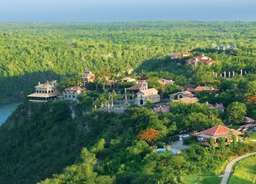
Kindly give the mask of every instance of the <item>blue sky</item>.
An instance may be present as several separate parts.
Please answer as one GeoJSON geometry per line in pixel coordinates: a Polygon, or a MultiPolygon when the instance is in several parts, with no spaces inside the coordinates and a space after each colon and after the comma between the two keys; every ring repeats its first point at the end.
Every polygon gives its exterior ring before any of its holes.
{"type": "Polygon", "coordinates": [[[224,20],[228,19],[232,20],[243,20],[256,21],[256,0],[176,0],[0,0],[0,21],[78,21],[123,21],[146,20],[202,20],[206,19],[219,20],[224,20]]]}

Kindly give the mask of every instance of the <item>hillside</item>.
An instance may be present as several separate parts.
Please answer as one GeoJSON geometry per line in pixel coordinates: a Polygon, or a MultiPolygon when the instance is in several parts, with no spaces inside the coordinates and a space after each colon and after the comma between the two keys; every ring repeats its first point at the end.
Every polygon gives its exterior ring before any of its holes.
{"type": "Polygon", "coordinates": [[[86,68],[95,73],[104,71],[112,74],[111,78],[116,78],[117,75],[124,75],[131,70],[135,70],[138,74],[145,70],[163,70],[177,74],[186,74],[188,69],[173,65],[167,55],[172,52],[193,51],[192,54],[202,54],[202,52],[208,52],[209,56],[224,63],[223,67],[216,67],[214,72],[233,71],[240,71],[240,69],[250,69],[255,66],[252,62],[252,58],[255,54],[255,22],[219,22],[179,21],[164,21],[162,22],[138,22],[116,23],[0,23],[0,35],[1,39],[0,54],[0,81],[1,85],[0,90],[1,95],[0,99],[0,103],[4,103],[10,101],[20,99],[33,91],[33,87],[39,81],[44,82],[51,79],[63,80],[63,78],[74,75],[80,75],[86,68]],[[227,45],[234,44],[239,48],[233,53],[210,50],[218,45],[227,45]],[[232,68],[229,61],[235,61],[232,68]]]}
{"type": "Polygon", "coordinates": [[[217,125],[229,124],[240,126],[246,116],[256,119],[255,90],[256,86],[255,43],[255,22],[215,22],[181,21],[167,22],[94,23],[0,23],[0,35],[1,39],[0,54],[0,104],[19,99],[24,101],[0,128],[0,157],[1,161],[0,176],[0,183],[12,184],[44,183],[48,184],[57,183],[129,183],[133,184],[148,183],[182,183],[183,178],[192,174],[215,177],[220,174],[226,163],[234,157],[256,150],[256,144],[248,142],[234,142],[228,146],[223,145],[218,148],[213,146],[207,147],[199,145],[193,135],[184,142],[190,147],[177,155],[172,155],[167,151],[161,154],[155,151],[156,147],[161,148],[179,140],[178,134],[195,133],[217,125]],[[149,87],[153,87],[157,89],[160,95],[168,99],[170,94],[192,86],[211,86],[215,88],[214,92],[209,90],[194,92],[200,103],[188,104],[175,101],[170,104],[170,112],[156,113],[152,110],[155,106],[149,101],[143,106],[132,105],[122,113],[118,114],[111,112],[96,110],[94,105],[100,106],[109,102],[112,89],[103,89],[97,91],[98,87],[105,85],[106,76],[113,80],[128,76],[138,79],[147,79],[149,87]],[[27,102],[26,95],[34,91],[34,86],[41,81],[58,79],[61,88],[69,87],[76,79],[80,79],[85,68],[95,73],[96,79],[90,88],[91,92],[85,92],[80,97],[80,103],[57,100],[53,102],[41,103],[27,102]],[[215,62],[211,65],[191,65],[187,63],[187,58],[207,56],[215,62]],[[175,84],[165,88],[157,81],[162,78],[175,80],[175,84]],[[172,58],[170,53],[181,53],[189,50],[190,56],[179,59],[172,58]],[[230,50],[215,50],[216,46],[225,46],[234,44],[237,48],[230,50]],[[222,104],[225,109],[222,113],[214,108],[209,108],[211,104],[222,104]],[[76,117],[70,116],[73,110],[76,117]],[[227,77],[231,73],[236,75],[227,77]]]}
{"type": "Polygon", "coordinates": [[[0,170],[0,183],[35,183],[45,179],[42,183],[55,183],[70,182],[77,183],[81,182],[90,183],[136,183],[175,182],[179,181],[181,177],[192,173],[208,173],[217,174],[221,171],[220,166],[232,157],[229,156],[236,154],[240,154],[256,149],[256,145],[238,144],[224,150],[207,150],[203,147],[197,144],[193,144],[183,153],[177,156],[173,156],[168,153],[161,154],[153,151],[156,146],[162,147],[164,142],[168,142],[172,136],[185,129],[197,129],[196,125],[198,121],[189,120],[192,116],[199,115],[201,119],[206,119],[201,121],[201,128],[211,127],[212,125],[222,123],[216,119],[211,121],[214,114],[208,117],[209,111],[205,105],[196,104],[187,106],[188,113],[180,111],[182,107],[176,107],[176,113],[168,113],[156,114],[144,107],[132,107],[123,114],[117,115],[113,113],[103,112],[96,111],[90,114],[84,114],[82,104],[77,105],[61,101],[53,103],[49,102],[45,103],[29,103],[21,104],[8,120],[7,122],[0,127],[0,133],[1,137],[0,142],[1,147],[0,156],[2,166],[0,170]],[[142,131],[151,128],[161,131],[158,140],[150,143],[136,136],[142,131]],[[76,113],[76,118],[72,119],[71,117],[70,104],[76,113]],[[179,121],[181,117],[185,117],[183,121],[179,121]]]}
{"type": "MultiPolygon", "coordinates": [[[[52,174],[61,172],[64,167],[73,164],[83,147],[91,145],[99,135],[107,129],[110,123],[105,122],[105,125],[100,127],[99,124],[93,124],[90,119],[84,118],[71,119],[70,105],[66,102],[59,102],[54,104],[48,103],[41,104],[33,103],[29,103],[21,104],[8,120],[0,128],[1,135],[0,144],[2,148],[0,154],[1,162],[2,166],[0,170],[1,175],[0,179],[0,183],[36,183],[36,182],[51,176],[52,174]],[[90,132],[86,132],[85,127],[86,123],[90,128],[90,132]]],[[[110,117],[114,115],[105,113],[101,113],[101,117],[110,117]]]]}

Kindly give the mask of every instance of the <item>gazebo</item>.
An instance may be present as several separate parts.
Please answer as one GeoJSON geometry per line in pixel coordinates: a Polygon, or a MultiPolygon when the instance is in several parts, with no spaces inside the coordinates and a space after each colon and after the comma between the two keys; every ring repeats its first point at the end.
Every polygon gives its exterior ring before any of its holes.
{"type": "Polygon", "coordinates": [[[219,147],[220,143],[220,138],[224,137],[225,139],[225,145],[228,145],[232,143],[233,142],[232,135],[235,135],[236,137],[236,141],[238,141],[238,135],[239,135],[243,134],[239,131],[220,125],[213,127],[200,132],[197,135],[197,140],[198,140],[200,144],[207,146],[211,145],[210,144],[210,139],[212,138],[214,141],[214,145],[215,147],[219,147]]]}

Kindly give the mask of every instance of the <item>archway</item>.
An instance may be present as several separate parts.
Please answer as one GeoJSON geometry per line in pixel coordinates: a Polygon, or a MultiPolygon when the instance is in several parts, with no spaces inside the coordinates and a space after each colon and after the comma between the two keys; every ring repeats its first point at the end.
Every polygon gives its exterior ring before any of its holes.
{"type": "Polygon", "coordinates": [[[140,103],[140,105],[143,105],[143,100],[141,98],[140,103]]]}

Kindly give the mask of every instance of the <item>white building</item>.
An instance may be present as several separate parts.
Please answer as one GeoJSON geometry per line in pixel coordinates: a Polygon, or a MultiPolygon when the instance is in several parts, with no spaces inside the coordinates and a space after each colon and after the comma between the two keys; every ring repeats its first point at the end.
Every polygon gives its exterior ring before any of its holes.
{"type": "Polygon", "coordinates": [[[56,100],[57,96],[57,92],[56,88],[57,84],[57,80],[52,80],[54,81],[46,81],[46,83],[42,84],[39,81],[37,86],[35,86],[35,93],[33,93],[27,96],[29,100],[29,101],[36,102],[45,102],[49,101],[56,100]]]}
{"type": "Polygon", "coordinates": [[[188,91],[184,91],[175,93],[169,95],[170,97],[170,101],[176,100],[182,98],[193,98],[194,96],[195,95],[188,91]]]}
{"type": "Polygon", "coordinates": [[[137,97],[135,99],[135,104],[137,104],[139,106],[145,105],[145,104],[147,100],[148,99],[149,99],[153,102],[151,103],[156,103],[160,101],[160,95],[158,95],[158,91],[154,88],[150,88],[150,89],[141,90],[137,93],[137,97]]]}
{"type": "Polygon", "coordinates": [[[64,98],[64,100],[69,100],[78,101],[77,97],[86,89],[79,87],[81,86],[73,86],[75,87],[71,87],[64,89],[64,90],[62,94],[64,98]]]}

